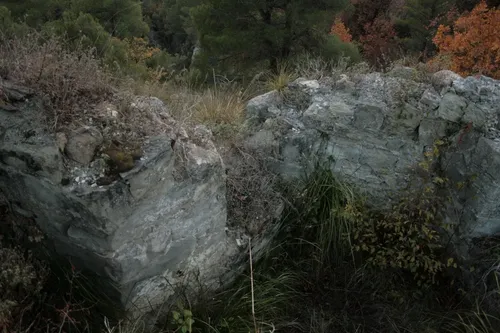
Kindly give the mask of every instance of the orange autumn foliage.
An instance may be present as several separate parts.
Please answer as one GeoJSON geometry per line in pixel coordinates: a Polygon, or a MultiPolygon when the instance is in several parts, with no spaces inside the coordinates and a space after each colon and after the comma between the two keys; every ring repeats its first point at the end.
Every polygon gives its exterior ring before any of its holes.
{"type": "Polygon", "coordinates": [[[131,39],[126,40],[128,47],[128,52],[130,57],[133,61],[137,63],[141,63],[148,59],[152,57],[156,54],[160,52],[160,49],[148,46],[147,41],[142,38],[134,37],[131,39]]]}
{"type": "Polygon", "coordinates": [[[352,41],[352,36],[349,31],[344,24],[340,19],[337,19],[331,28],[330,35],[334,35],[338,36],[341,41],[346,43],[352,41]]]}
{"type": "Polygon", "coordinates": [[[447,26],[440,25],[434,38],[433,41],[439,49],[438,57],[444,57],[450,60],[451,65],[450,69],[464,76],[475,74],[481,74],[495,78],[500,80],[500,9],[488,8],[483,0],[469,13],[463,15],[456,20],[452,28],[447,26]]]}

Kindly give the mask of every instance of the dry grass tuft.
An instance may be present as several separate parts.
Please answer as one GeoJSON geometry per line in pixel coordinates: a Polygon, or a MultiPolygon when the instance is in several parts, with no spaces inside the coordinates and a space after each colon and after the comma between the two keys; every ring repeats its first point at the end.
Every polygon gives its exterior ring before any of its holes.
{"type": "Polygon", "coordinates": [[[268,90],[273,90],[282,91],[287,85],[293,81],[298,77],[297,73],[293,69],[290,63],[284,62],[278,66],[276,73],[268,73],[267,78],[266,86],[268,90]]]}
{"type": "Polygon", "coordinates": [[[243,119],[246,102],[242,92],[234,89],[220,88],[215,87],[207,89],[197,96],[194,107],[193,120],[203,123],[228,124],[240,123],[243,119]]]}

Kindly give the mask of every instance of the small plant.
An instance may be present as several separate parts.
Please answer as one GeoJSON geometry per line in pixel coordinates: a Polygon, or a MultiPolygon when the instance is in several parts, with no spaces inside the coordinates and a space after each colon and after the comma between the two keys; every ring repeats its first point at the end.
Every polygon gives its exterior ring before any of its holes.
{"type": "Polygon", "coordinates": [[[172,311],[172,323],[177,327],[174,332],[191,333],[192,333],[192,327],[195,322],[191,310],[187,309],[185,309],[179,302],[178,307],[179,311],[172,311]]]}
{"type": "Polygon", "coordinates": [[[318,261],[319,267],[325,267],[325,265],[340,264],[345,258],[351,254],[348,235],[350,235],[351,217],[346,209],[356,202],[356,196],[351,188],[337,179],[333,174],[328,165],[322,165],[318,163],[313,172],[308,178],[304,189],[300,195],[302,199],[298,208],[301,212],[299,219],[299,225],[306,223],[308,227],[299,226],[304,232],[302,239],[313,239],[319,252],[318,257],[318,261]]]}
{"type": "Polygon", "coordinates": [[[274,90],[281,91],[291,82],[296,78],[296,76],[287,63],[283,63],[278,66],[276,72],[268,75],[266,87],[270,90],[274,90]]]}
{"type": "Polygon", "coordinates": [[[438,140],[433,146],[431,150],[424,153],[424,159],[419,163],[419,167],[424,171],[423,184],[420,189],[405,196],[386,213],[381,212],[362,214],[360,208],[350,206],[351,216],[357,216],[353,221],[352,239],[354,251],[364,254],[369,265],[382,269],[399,269],[411,273],[419,286],[428,285],[438,283],[437,276],[447,268],[458,268],[457,263],[454,258],[445,255],[445,247],[442,237],[442,232],[451,228],[449,224],[445,223],[441,211],[445,204],[438,194],[438,189],[445,186],[449,181],[445,178],[434,175],[432,168],[435,161],[440,156],[440,147],[445,143],[438,140]]]}

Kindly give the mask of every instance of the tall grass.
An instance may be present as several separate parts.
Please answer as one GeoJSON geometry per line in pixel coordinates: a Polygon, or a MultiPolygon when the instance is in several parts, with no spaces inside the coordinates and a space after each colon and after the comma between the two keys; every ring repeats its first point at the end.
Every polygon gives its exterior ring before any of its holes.
{"type": "Polygon", "coordinates": [[[300,218],[313,230],[314,236],[314,242],[320,253],[320,264],[324,265],[328,263],[338,264],[342,262],[351,252],[348,242],[350,233],[350,221],[348,216],[343,212],[346,205],[355,203],[356,199],[354,192],[351,188],[337,179],[328,167],[317,165],[315,169],[309,177],[301,196],[303,199],[300,218]]]}

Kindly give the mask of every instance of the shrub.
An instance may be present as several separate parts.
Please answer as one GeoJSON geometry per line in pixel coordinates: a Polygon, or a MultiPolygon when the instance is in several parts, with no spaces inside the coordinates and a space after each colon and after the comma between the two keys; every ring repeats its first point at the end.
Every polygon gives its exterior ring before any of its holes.
{"type": "Polygon", "coordinates": [[[330,34],[333,35],[337,36],[341,41],[345,43],[349,43],[352,42],[352,36],[349,31],[349,30],[340,19],[336,19],[334,23],[331,28],[330,34]]]}
{"type": "Polygon", "coordinates": [[[84,107],[102,100],[111,93],[110,76],[102,67],[93,49],[89,49],[82,47],[72,51],[68,51],[62,39],[57,37],[45,38],[40,34],[32,30],[29,35],[10,39],[0,44],[0,68],[6,69],[8,77],[35,90],[39,94],[46,96],[53,110],[53,117],[56,124],[66,123],[79,116],[83,116],[80,112],[80,107],[84,107]]]}
{"type": "Polygon", "coordinates": [[[451,70],[465,76],[477,73],[490,76],[494,78],[500,79],[500,36],[498,33],[498,22],[500,22],[500,9],[488,8],[485,2],[481,1],[470,13],[466,13],[456,20],[452,27],[440,25],[433,41],[439,49],[439,56],[449,56],[451,63],[451,70]]]}
{"type": "Polygon", "coordinates": [[[348,58],[351,63],[355,63],[361,61],[361,56],[357,47],[357,46],[351,43],[346,43],[341,40],[338,36],[334,35],[330,35],[326,37],[325,42],[320,49],[319,53],[323,58],[327,60],[336,61],[342,58],[348,58]]]}
{"type": "Polygon", "coordinates": [[[28,27],[23,24],[15,23],[8,8],[0,5],[0,42],[9,37],[26,33],[28,27]]]}
{"type": "Polygon", "coordinates": [[[443,232],[450,230],[451,225],[445,223],[442,213],[446,203],[438,194],[438,189],[447,185],[447,180],[434,174],[433,165],[440,152],[440,147],[445,143],[437,140],[432,151],[426,152],[424,158],[419,164],[423,177],[417,191],[415,187],[387,212],[364,213],[356,206],[347,207],[346,211],[353,217],[352,236],[353,250],[364,254],[369,265],[382,269],[401,269],[412,274],[418,285],[429,285],[439,283],[438,276],[450,267],[457,268],[457,262],[452,258],[446,255],[446,250],[442,236],[443,232]]]}
{"type": "Polygon", "coordinates": [[[29,310],[40,296],[41,291],[47,278],[47,272],[46,268],[33,258],[31,253],[25,254],[22,248],[12,248],[4,247],[0,241],[0,292],[2,296],[0,300],[0,327],[7,331],[11,332],[19,319],[23,312],[29,310]]]}

